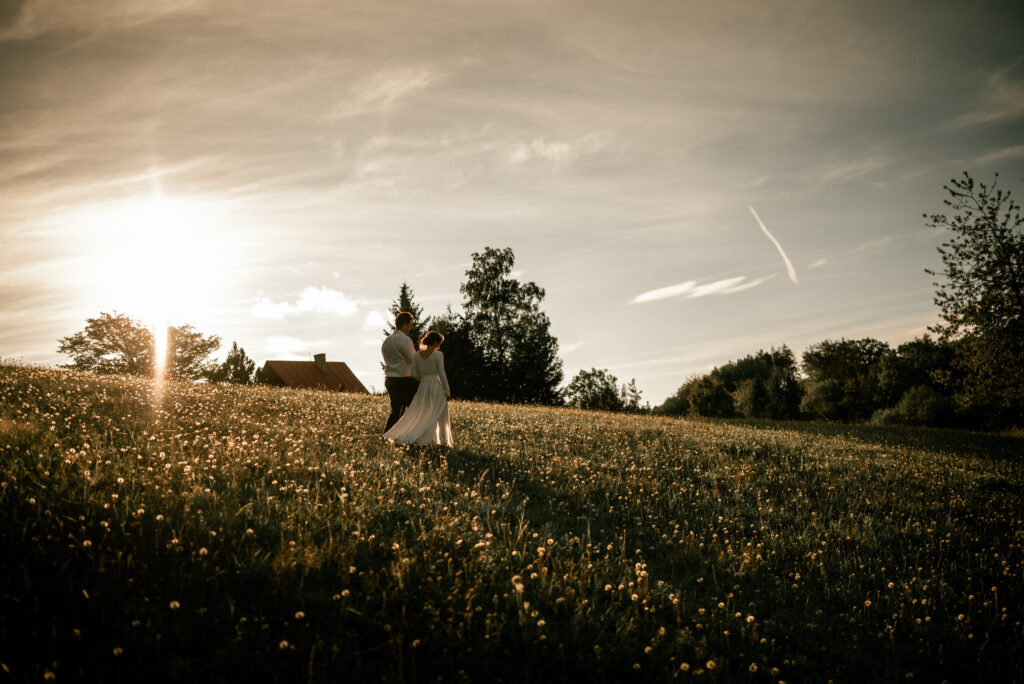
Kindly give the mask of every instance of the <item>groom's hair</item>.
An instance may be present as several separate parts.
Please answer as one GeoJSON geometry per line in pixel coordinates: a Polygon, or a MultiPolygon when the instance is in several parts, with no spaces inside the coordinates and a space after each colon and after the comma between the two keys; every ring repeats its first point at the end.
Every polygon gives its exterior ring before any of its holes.
{"type": "Polygon", "coordinates": [[[395,321],[395,325],[396,329],[413,322],[414,318],[412,314],[408,312],[402,312],[396,315],[395,321]]]}

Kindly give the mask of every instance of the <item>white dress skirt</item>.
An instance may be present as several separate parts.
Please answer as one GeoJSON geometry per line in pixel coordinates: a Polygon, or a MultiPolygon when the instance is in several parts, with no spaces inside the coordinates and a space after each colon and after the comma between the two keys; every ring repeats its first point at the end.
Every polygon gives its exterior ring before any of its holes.
{"type": "Polygon", "coordinates": [[[420,352],[414,355],[410,374],[419,381],[419,386],[410,405],[399,420],[382,436],[386,439],[411,444],[453,446],[447,398],[450,391],[444,369],[443,354],[438,350],[434,350],[425,360],[420,352]]]}

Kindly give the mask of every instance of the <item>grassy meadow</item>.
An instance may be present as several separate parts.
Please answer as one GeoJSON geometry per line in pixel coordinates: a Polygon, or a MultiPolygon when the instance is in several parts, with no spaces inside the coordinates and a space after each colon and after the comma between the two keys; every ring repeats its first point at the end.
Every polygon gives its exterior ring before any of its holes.
{"type": "Polygon", "coordinates": [[[455,450],[395,447],[377,437],[388,412],[386,398],[253,387],[155,382],[3,363],[0,371],[0,681],[135,681],[610,681],[1024,681],[1024,438],[943,431],[799,424],[745,424],[454,402],[451,408],[455,450]]]}

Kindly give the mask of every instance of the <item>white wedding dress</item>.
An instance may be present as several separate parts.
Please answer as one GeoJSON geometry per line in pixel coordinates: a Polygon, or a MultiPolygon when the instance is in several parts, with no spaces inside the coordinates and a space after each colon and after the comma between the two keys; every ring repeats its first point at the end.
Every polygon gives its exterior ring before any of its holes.
{"type": "Polygon", "coordinates": [[[383,435],[385,439],[423,445],[434,444],[452,447],[453,443],[450,424],[447,397],[450,391],[444,368],[444,358],[440,350],[434,350],[425,360],[419,351],[414,355],[411,370],[411,376],[419,381],[419,386],[410,405],[399,420],[383,435]]]}

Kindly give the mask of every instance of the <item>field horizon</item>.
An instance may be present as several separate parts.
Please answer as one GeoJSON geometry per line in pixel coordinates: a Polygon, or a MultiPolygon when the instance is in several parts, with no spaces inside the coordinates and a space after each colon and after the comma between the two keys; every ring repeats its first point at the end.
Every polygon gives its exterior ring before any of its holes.
{"type": "Polygon", "coordinates": [[[156,381],[15,364],[0,361],[0,539],[6,551],[0,574],[0,671],[14,680],[291,681],[381,680],[602,681],[1023,681],[1024,437],[963,431],[768,421],[722,421],[453,401],[451,411],[455,449],[412,448],[383,443],[378,436],[388,412],[386,397],[249,386],[156,381]]]}

